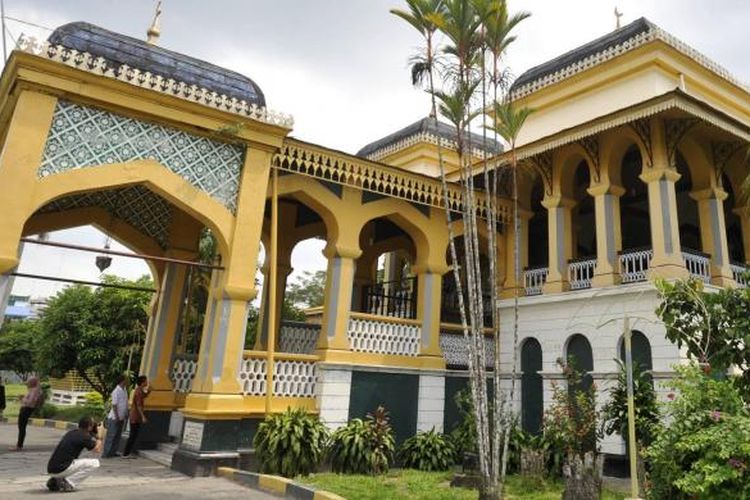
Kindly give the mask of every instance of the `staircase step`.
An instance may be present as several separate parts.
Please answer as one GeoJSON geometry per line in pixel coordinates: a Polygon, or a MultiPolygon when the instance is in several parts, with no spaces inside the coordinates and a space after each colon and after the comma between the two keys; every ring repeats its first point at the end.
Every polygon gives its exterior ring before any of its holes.
{"type": "Polygon", "coordinates": [[[172,453],[159,450],[139,450],[138,455],[151,460],[166,467],[171,467],[172,459],[172,453]]]}
{"type": "Polygon", "coordinates": [[[178,444],[176,443],[159,443],[158,445],[158,449],[160,452],[172,454],[178,449],[178,444]]]}

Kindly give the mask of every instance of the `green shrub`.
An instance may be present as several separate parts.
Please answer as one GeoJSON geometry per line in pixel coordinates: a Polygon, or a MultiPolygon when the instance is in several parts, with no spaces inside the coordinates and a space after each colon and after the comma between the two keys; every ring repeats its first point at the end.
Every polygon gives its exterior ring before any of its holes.
{"type": "Polygon", "coordinates": [[[672,385],[678,394],[669,394],[671,402],[667,403],[667,425],[658,432],[654,441],[645,453],[651,467],[650,478],[650,498],[750,498],[750,418],[744,406],[741,394],[731,379],[716,380],[702,372],[696,365],[675,368],[679,375],[672,385]]]}
{"type": "Polygon", "coordinates": [[[361,474],[379,474],[387,472],[393,457],[395,443],[386,410],[380,406],[373,414],[368,415],[366,420],[354,419],[344,426],[336,430],[332,435],[328,454],[334,472],[361,474]]]}
{"type": "Polygon", "coordinates": [[[97,420],[101,421],[105,417],[104,401],[102,395],[97,392],[89,392],[84,395],[85,401],[83,407],[85,410],[87,415],[97,420]]]}
{"type": "MultiPolygon", "coordinates": [[[[639,447],[649,446],[653,439],[655,431],[659,424],[659,411],[652,379],[649,372],[641,369],[640,364],[633,362],[633,381],[636,430],[636,441],[639,447]]],[[[627,372],[625,364],[617,358],[616,361],[620,368],[616,386],[610,389],[610,398],[603,408],[604,431],[608,436],[618,432],[627,441],[628,435],[627,382],[627,372]]]]}
{"type": "Polygon", "coordinates": [[[454,462],[459,464],[463,462],[463,457],[465,453],[477,453],[477,435],[476,422],[470,390],[468,388],[457,392],[454,398],[460,417],[460,423],[450,432],[449,437],[454,450],[454,462]]]}
{"type": "Polygon", "coordinates": [[[453,462],[455,454],[453,447],[449,439],[442,434],[433,430],[426,432],[419,432],[414,436],[406,440],[401,447],[399,451],[399,459],[403,467],[416,469],[424,471],[444,471],[449,469],[453,462]]]}
{"type": "Polygon", "coordinates": [[[288,408],[284,413],[267,416],[265,420],[261,423],[254,438],[254,445],[260,464],[261,472],[281,475],[287,477],[292,478],[298,475],[307,475],[316,470],[322,458],[329,432],[316,416],[311,416],[302,409],[294,409],[288,408]]]}
{"type": "Polygon", "coordinates": [[[34,411],[34,416],[38,418],[47,419],[51,419],[55,416],[58,411],[58,407],[51,403],[44,403],[34,411]]]}

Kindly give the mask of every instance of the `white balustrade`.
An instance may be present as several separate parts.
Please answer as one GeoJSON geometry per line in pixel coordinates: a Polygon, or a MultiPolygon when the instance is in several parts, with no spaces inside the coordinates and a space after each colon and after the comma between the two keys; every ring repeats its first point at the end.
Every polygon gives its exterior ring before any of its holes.
{"type": "Polygon", "coordinates": [[[311,354],[316,350],[321,328],[321,325],[286,321],[282,321],[279,333],[279,341],[278,352],[300,354],[311,354]]]}
{"type": "Polygon", "coordinates": [[[748,267],[744,265],[735,264],[731,264],[731,268],[734,280],[738,285],[743,286],[748,286],[748,277],[747,275],[748,271],[748,267]]]}
{"type": "MultiPolygon", "coordinates": [[[[315,359],[296,359],[291,358],[287,359],[274,359],[273,388],[273,396],[278,397],[286,397],[309,398],[315,397],[315,389],[317,377],[317,363],[315,359]]],[[[242,394],[248,396],[266,396],[267,384],[267,361],[263,353],[246,354],[241,362],[239,378],[242,394]]]]}
{"type": "Polygon", "coordinates": [[[171,373],[171,378],[173,382],[173,392],[184,393],[190,392],[193,380],[197,372],[197,360],[195,356],[178,355],[173,362],[171,373]]]}
{"type": "Polygon", "coordinates": [[[317,363],[313,361],[297,360],[276,360],[274,364],[273,385],[274,396],[279,397],[288,397],[311,398],[315,397],[315,389],[317,377],[317,363]]]}
{"type": "Polygon", "coordinates": [[[549,270],[548,266],[543,268],[527,269],[524,273],[524,286],[526,295],[538,295],[542,293],[542,289],[547,280],[549,270]]]}
{"type": "Polygon", "coordinates": [[[595,269],[597,262],[596,258],[583,260],[571,261],[568,266],[568,273],[570,285],[572,290],[591,288],[595,269]]]}
{"type": "Polygon", "coordinates": [[[348,330],[348,335],[350,346],[353,351],[383,354],[410,356],[418,356],[420,348],[421,326],[414,321],[402,320],[379,321],[379,320],[352,315],[349,321],[348,330]]]}
{"type": "Polygon", "coordinates": [[[632,283],[646,280],[646,276],[653,254],[653,249],[642,249],[640,250],[627,250],[620,255],[620,262],[622,283],[632,283]]]}
{"type": "Polygon", "coordinates": [[[710,257],[695,251],[683,251],[682,254],[685,265],[691,276],[699,279],[706,283],[710,283],[710,257]]]}

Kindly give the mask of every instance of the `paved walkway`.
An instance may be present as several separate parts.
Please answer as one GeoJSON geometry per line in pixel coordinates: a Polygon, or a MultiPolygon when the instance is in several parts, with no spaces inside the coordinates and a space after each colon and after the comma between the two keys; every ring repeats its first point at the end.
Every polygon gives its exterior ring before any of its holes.
{"type": "MultiPolygon", "coordinates": [[[[189,478],[144,458],[129,460],[115,458],[102,460],[100,469],[90,477],[72,497],[76,499],[139,500],[154,498],[161,500],[184,499],[212,499],[245,498],[261,500],[269,500],[277,497],[247,489],[222,478],[189,478]]],[[[51,493],[44,486],[47,478],[44,474],[49,457],[64,431],[28,426],[26,449],[21,453],[8,451],[8,447],[15,442],[17,429],[15,425],[0,424],[0,498],[9,500],[45,497],[72,496],[59,493],[51,493]]],[[[87,455],[85,450],[81,458],[87,455]]]]}

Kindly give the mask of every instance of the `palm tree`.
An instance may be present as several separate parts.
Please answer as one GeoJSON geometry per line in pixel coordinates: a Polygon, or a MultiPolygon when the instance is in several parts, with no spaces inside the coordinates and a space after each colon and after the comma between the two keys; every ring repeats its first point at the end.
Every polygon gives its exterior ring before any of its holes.
{"type": "MultiPolygon", "coordinates": [[[[518,323],[519,309],[519,290],[518,285],[521,279],[520,258],[520,222],[518,206],[518,164],[516,150],[516,142],[518,135],[526,120],[533,110],[529,108],[514,109],[511,101],[501,103],[497,101],[494,106],[494,129],[508,144],[510,148],[510,166],[512,178],[512,190],[514,233],[514,275],[516,285],[514,291],[513,351],[513,355],[511,379],[511,388],[509,400],[512,409],[514,399],[517,370],[518,323]]],[[[501,477],[500,482],[504,482],[507,469],[507,455],[510,426],[506,426],[503,439],[503,447],[501,477]]]]}

